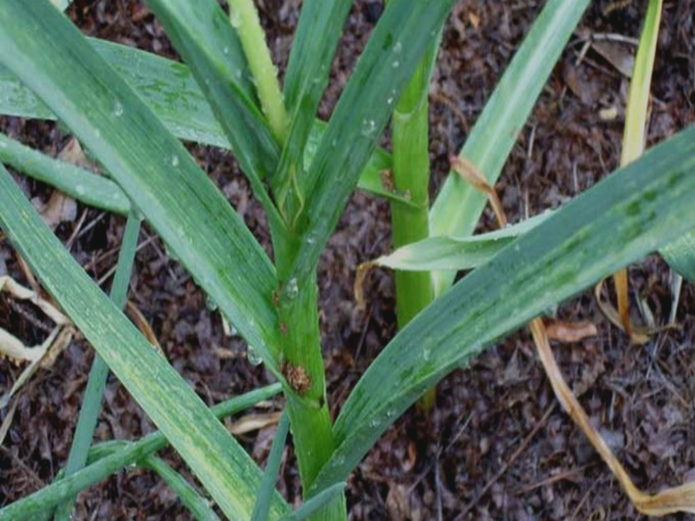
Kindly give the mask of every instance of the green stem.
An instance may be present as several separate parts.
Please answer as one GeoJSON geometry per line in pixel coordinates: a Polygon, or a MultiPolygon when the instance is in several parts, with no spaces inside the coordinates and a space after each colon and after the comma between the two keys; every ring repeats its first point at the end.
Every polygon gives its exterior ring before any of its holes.
{"type": "MultiPolygon", "coordinates": [[[[398,192],[409,194],[412,205],[407,205],[397,201],[391,201],[392,243],[394,249],[429,237],[429,180],[430,172],[428,142],[428,98],[429,82],[439,40],[422,60],[398,102],[395,109],[392,122],[393,182],[398,192]]],[[[398,326],[400,330],[434,299],[434,295],[430,273],[425,271],[405,271],[397,270],[395,274],[397,316],[398,326]]],[[[427,409],[431,407],[435,398],[433,390],[423,397],[421,404],[427,409]]]]}
{"type": "Polygon", "coordinates": [[[284,143],[286,136],[288,119],[281,91],[277,77],[277,70],[272,61],[265,37],[256,8],[252,0],[230,0],[230,20],[240,39],[251,71],[253,75],[262,109],[268,119],[273,134],[280,143],[284,143]]]}
{"type": "MultiPolygon", "coordinates": [[[[282,371],[286,381],[286,409],[289,416],[301,482],[306,495],[322,467],[331,457],[335,448],[332,430],[332,424],[326,396],[325,373],[321,349],[318,310],[318,292],[315,267],[310,278],[303,281],[286,278],[300,245],[295,236],[274,234],[277,254],[278,276],[283,285],[279,289],[280,299],[278,305],[279,326],[283,344],[282,371]]],[[[341,493],[339,501],[335,501],[313,516],[311,520],[338,521],[346,519],[344,497],[341,493]]]]}
{"type": "MultiPolygon", "coordinates": [[[[99,355],[95,353],[88,381],[65,470],[65,475],[71,475],[85,466],[89,448],[91,444],[100,409],[106,382],[110,369],[99,355]]],[[[113,283],[111,289],[110,296],[115,305],[120,308],[124,308],[127,298],[127,292],[137,247],[137,241],[140,229],[140,218],[131,213],[127,219],[113,283]]],[[[54,518],[55,521],[69,521],[74,505],[73,497],[57,508],[54,518]]]]}
{"type": "MultiPolygon", "coordinates": [[[[126,466],[135,464],[147,456],[166,447],[169,443],[165,436],[158,431],[146,436],[137,441],[125,445],[123,449],[114,452],[70,475],[43,488],[36,492],[0,509],[0,521],[20,521],[26,519],[36,519],[41,513],[74,496],[86,488],[104,479],[126,466]]],[[[269,386],[249,392],[212,407],[211,411],[219,419],[235,414],[275,395],[281,390],[280,384],[274,384],[269,386]]],[[[89,452],[100,452],[101,448],[98,444],[89,452]]],[[[106,442],[108,447],[114,447],[117,442],[106,442]]]]}
{"type": "Polygon", "coordinates": [[[279,422],[264,471],[262,480],[251,517],[251,521],[267,521],[269,513],[270,503],[271,496],[275,489],[275,484],[277,480],[281,464],[289,427],[289,423],[287,413],[283,412],[279,422]]]}

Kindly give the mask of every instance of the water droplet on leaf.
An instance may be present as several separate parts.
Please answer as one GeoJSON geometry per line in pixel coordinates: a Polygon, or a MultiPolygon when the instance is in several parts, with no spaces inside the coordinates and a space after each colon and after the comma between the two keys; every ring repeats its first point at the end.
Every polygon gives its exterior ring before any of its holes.
{"type": "Polygon", "coordinates": [[[119,117],[123,115],[124,111],[123,105],[118,101],[114,104],[114,108],[113,112],[116,117],[119,117]]]}
{"type": "Polygon", "coordinates": [[[366,137],[371,137],[375,133],[376,129],[376,122],[371,119],[365,119],[362,121],[361,130],[362,134],[366,137]]]}
{"type": "Polygon", "coordinates": [[[296,278],[293,278],[288,281],[285,291],[285,294],[287,298],[291,300],[297,297],[299,292],[298,283],[296,278]]]}
{"type": "Polygon", "coordinates": [[[254,366],[258,366],[262,363],[262,359],[254,349],[254,348],[249,345],[247,348],[247,358],[250,364],[254,366]]]}

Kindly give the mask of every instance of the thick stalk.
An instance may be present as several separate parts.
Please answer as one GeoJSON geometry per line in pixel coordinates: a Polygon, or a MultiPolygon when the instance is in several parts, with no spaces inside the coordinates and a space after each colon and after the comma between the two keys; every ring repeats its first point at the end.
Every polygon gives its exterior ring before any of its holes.
{"type": "MultiPolygon", "coordinates": [[[[323,466],[331,457],[335,447],[332,430],[332,422],[327,403],[324,364],[321,350],[318,312],[316,270],[308,280],[285,279],[299,245],[289,233],[284,238],[274,237],[278,248],[278,272],[282,285],[278,292],[279,297],[278,304],[279,326],[283,341],[281,369],[287,383],[286,390],[287,407],[303,491],[308,491],[323,466]]],[[[344,497],[341,493],[340,498],[310,517],[314,521],[340,521],[346,519],[344,497]]]]}
{"type": "MultiPolygon", "coordinates": [[[[401,193],[409,194],[412,206],[396,201],[391,201],[392,235],[393,249],[427,238],[429,234],[429,182],[430,170],[428,146],[428,89],[433,60],[437,47],[435,46],[423,59],[398,102],[395,109],[392,124],[393,172],[393,182],[396,189],[401,193]]],[[[434,296],[430,272],[423,271],[403,271],[397,270],[395,274],[397,319],[399,329],[403,328],[407,323],[432,301],[434,296]]],[[[433,405],[435,394],[434,389],[423,396],[420,403],[427,410],[433,405]]]]}
{"type": "Polygon", "coordinates": [[[253,76],[262,109],[268,119],[272,131],[279,143],[284,143],[287,129],[287,115],[280,87],[277,78],[277,70],[272,61],[266,42],[264,33],[253,0],[230,0],[230,19],[239,36],[253,76]]]}

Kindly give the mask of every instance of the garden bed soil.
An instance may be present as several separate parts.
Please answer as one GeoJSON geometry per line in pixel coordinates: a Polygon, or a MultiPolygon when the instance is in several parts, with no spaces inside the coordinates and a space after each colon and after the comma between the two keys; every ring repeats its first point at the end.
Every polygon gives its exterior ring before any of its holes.
{"type": "MultiPolygon", "coordinates": [[[[530,336],[525,329],[508,337],[439,383],[435,409],[428,415],[412,407],[378,442],[348,480],[347,497],[351,520],[600,520],[641,519],[601,460],[557,404],[534,351],[530,336]]],[[[657,333],[646,346],[633,346],[603,318],[589,290],[565,303],[556,312],[561,320],[590,320],[598,327],[598,336],[575,343],[554,345],[555,355],[581,401],[639,487],[654,491],[695,477],[695,285],[685,283],[676,315],[678,327],[657,333]]],[[[634,48],[612,44],[613,57],[592,47],[580,58],[583,43],[588,35],[616,34],[637,38],[646,1],[593,2],[549,80],[506,165],[498,186],[507,215],[515,221],[559,205],[590,187],[618,166],[627,80],[616,67],[634,48]]],[[[390,250],[388,203],[370,195],[355,192],[322,258],[320,267],[321,323],[330,402],[336,414],[355,382],[395,333],[393,274],[376,269],[366,287],[367,309],[357,311],[352,288],[356,265],[390,250]]],[[[248,364],[243,340],[225,336],[219,314],[208,309],[204,295],[146,226],[139,240],[148,242],[138,253],[130,297],[151,324],[170,362],[209,404],[271,382],[265,368],[248,364]]],[[[457,4],[445,30],[430,98],[433,195],[447,173],[447,155],[459,150],[493,88],[542,5],[541,1],[492,2],[463,0],[457,4]]],[[[22,391],[12,425],[0,450],[0,506],[49,484],[65,461],[93,353],[87,342],[78,339],[70,344],[49,370],[41,370],[22,391]]],[[[695,0],[666,0],[652,89],[653,97],[648,144],[659,142],[695,120],[695,0]]],[[[127,469],[80,494],[75,520],[189,520],[191,516],[152,472],[127,469]]],[[[76,1],[67,13],[86,34],[124,43],[172,57],[177,57],[158,23],[143,4],[132,0],[76,1]]],[[[124,219],[79,206],[78,218],[86,211],[82,234],[72,245],[72,254],[98,278],[114,266],[124,219]]],[[[206,146],[189,148],[261,240],[269,243],[262,213],[229,154],[206,146]]],[[[359,0],[354,5],[334,66],[331,84],[319,110],[327,119],[381,11],[380,2],[359,0]]],[[[97,439],[138,438],[154,427],[115,378],[110,378],[97,430],[97,439]]],[[[667,323],[671,308],[668,266],[655,254],[630,267],[632,299],[645,301],[658,325],[667,323]]],[[[271,47],[281,68],[286,64],[300,0],[259,0],[271,47]]],[[[69,137],[52,123],[3,118],[2,131],[52,155],[61,150],[69,137]]],[[[0,325],[34,345],[46,335],[29,313],[17,311],[9,298],[0,295],[0,325]]],[[[259,463],[266,459],[274,430],[272,425],[239,437],[259,463]]],[[[290,448],[278,484],[293,505],[300,502],[299,482],[290,448]]],[[[0,242],[0,272],[27,283],[8,242],[0,242]]],[[[0,362],[0,393],[8,389],[21,370],[6,361],[0,362]]],[[[52,191],[42,184],[16,177],[30,195],[44,201],[52,191]]],[[[66,240],[77,225],[78,219],[58,226],[57,235],[66,240]]],[[[494,215],[487,209],[479,229],[494,228],[494,215]]],[[[167,458],[186,472],[175,453],[167,451],[167,458]]]]}

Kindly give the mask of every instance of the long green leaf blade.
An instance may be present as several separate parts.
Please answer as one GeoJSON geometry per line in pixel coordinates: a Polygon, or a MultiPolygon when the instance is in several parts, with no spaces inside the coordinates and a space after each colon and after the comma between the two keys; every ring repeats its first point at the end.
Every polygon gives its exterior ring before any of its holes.
{"type": "Polygon", "coordinates": [[[346,482],[339,482],[323,490],[305,502],[296,510],[288,514],[281,519],[281,521],[301,521],[308,518],[313,514],[334,500],[337,499],[344,490],[346,486],[346,482]]]}
{"type": "Polygon", "coordinates": [[[229,138],[234,153],[242,169],[249,179],[255,194],[264,205],[267,212],[272,212],[272,206],[261,180],[272,175],[279,158],[279,148],[268,123],[258,107],[255,98],[251,98],[248,85],[240,85],[242,80],[248,81],[237,64],[247,64],[240,42],[227,17],[216,0],[147,0],[148,4],[164,27],[169,37],[195,76],[201,89],[213,108],[213,112],[229,138]]]}
{"type": "Polygon", "coordinates": [[[489,262],[467,276],[427,308],[394,338],[362,377],[348,398],[334,426],[338,448],[317,479],[314,490],[320,490],[345,478],[384,430],[424,391],[454,369],[462,365],[496,339],[523,325],[549,307],[566,299],[618,268],[653,251],[687,231],[695,216],[695,126],[691,126],[648,152],[635,162],[620,170],[564,206],[550,218],[508,246],[489,262]]]}
{"type": "MultiPolygon", "coordinates": [[[[230,148],[228,139],[188,67],[184,64],[133,48],[103,40],[87,38],[94,48],[139,95],[174,135],[182,139],[225,148],[230,148]]],[[[8,70],[0,65],[0,113],[26,118],[55,119],[55,115],[25,86],[8,70]]],[[[358,188],[389,199],[408,202],[407,197],[385,187],[380,174],[391,168],[391,158],[383,149],[377,148],[360,175],[358,188]]],[[[310,165],[326,124],[316,119],[310,133],[305,151],[304,164],[310,165]]]]}
{"type": "MultiPolygon", "coordinates": [[[[489,183],[494,185],[515,142],[561,52],[588,5],[590,0],[548,0],[500,81],[477,121],[460,154],[473,163],[486,177],[489,183]]],[[[472,233],[487,201],[486,196],[455,174],[451,172],[439,193],[430,212],[430,235],[463,235],[472,233]]],[[[438,295],[451,285],[455,272],[434,272],[433,276],[435,291],[438,295]]]]}
{"type": "Polygon", "coordinates": [[[397,249],[391,253],[380,257],[370,262],[375,265],[404,271],[465,270],[480,266],[489,260],[517,238],[535,227],[552,215],[551,211],[547,212],[500,230],[479,235],[458,237],[454,236],[434,236],[407,245],[397,249]]]}
{"type": "MultiPolygon", "coordinates": [[[[200,88],[186,65],[160,56],[123,45],[88,37],[89,42],[94,48],[139,95],[158,116],[171,132],[179,138],[211,145],[229,148],[229,142],[200,88]]],[[[0,113],[26,118],[55,119],[54,115],[49,108],[10,71],[0,66],[0,113]]]]}
{"type": "Polygon", "coordinates": [[[296,177],[300,192],[306,190],[304,184],[303,152],[312,129],[320,100],[328,82],[331,65],[346,17],[353,2],[349,0],[308,0],[303,3],[297,28],[294,37],[285,79],[284,95],[290,123],[278,168],[274,180],[274,190],[281,195],[289,189],[291,178],[296,177]]]}
{"type": "MultiPolygon", "coordinates": [[[[72,443],[65,468],[65,475],[72,474],[85,466],[88,456],[101,406],[104,391],[109,371],[108,366],[99,355],[95,354],[92,364],[73,437],[72,443]]],[[[127,219],[119,253],[115,274],[110,293],[110,297],[116,307],[122,311],[127,301],[127,295],[137,249],[137,245],[140,229],[140,218],[131,213],[127,219]]],[[[58,507],[54,517],[55,521],[69,521],[75,502],[71,500],[58,507]]]]}
{"type": "MultiPolygon", "coordinates": [[[[168,441],[161,432],[157,431],[134,442],[128,442],[117,440],[101,443],[92,447],[89,453],[88,466],[72,475],[61,479],[20,500],[0,509],[0,521],[20,521],[24,519],[33,519],[40,513],[52,508],[60,502],[78,493],[82,490],[104,479],[113,473],[127,466],[136,464],[143,459],[168,445],[168,441]]],[[[282,390],[280,384],[274,384],[244,394],[211,407],[212,413],[219,419],[235,414],[277,394],[282,390]]]]}
{"type": "Polygon", "coordinates": [[[177,472],[161,458],[153,456],[149,456],[143,461],[144,466],[156,472],[167,484],[173,491],[197,521],[221,521],[215,513],[205,498],[201,496],[195,488],[182,476],[177,472]]]}
{"type": "Polygon", "coordinates": [[[275,484],[277,480],[282,460],[282,455],[285,448],[287,435],[289,430],[289,418],[286,411],[281,415],[275,435],[264,471],[263,476],[250,521],[266,521],[268,517],[270,502],[271,497],[275,490],[275,484]]]}
{"type": "MultiPolygon", "coordinates": [[[[221,508],[231,518],[250,515],[261,474],[258,468],[240,445],[235,441],[183,379],[151,346],[135,327],[97,287],[47,227],[16,185],[7,171],[0,167],[0,195],[3,210],[0,216],[0,224],[38,276],[47,290],[56,299],[115,374],[188,464],[221,508]]],[[[273,500],[273,510],[276,516],[287,510],[278,494],[273,500]]]]}
{"type": "Polygon", "coordinates": [[[275,311],[271,303],[272,293],[277,285],[272,264],[244,223],[179,142],[171,135],[137,96],[113,71],[93,49],[73,25],[44,0],[28,2],[9,0],[0,4],[0,46],[5,50],[0,59],[42,98],[108,171],[209,296],[274,371],[279,374],[272,351],[279,345],[275,311]]]}
{"type": "Polygon", "coordinates": [[[0,132],[0,162],[13,167],[18,171],[57,188],[68,195],[89,205],[120,214],[127,214],[130,210],[130,202],[118,185],[111,181],[74,165],[52,158],[23,145],[0,132]]]}
{"type": "Polygon", "coordinates": [[[400,95],[432,40],[438,34],[455,0],[443,0],[435,2],[412,2],[408,0],[391,0],[387,6],[370,38],[369,42],[339,100],[308,172],[306,185],[311,189],[306,198],[306,231],[294,264],[292,277],[304,282],[313,270],[324,246],[357,182],[357,177],[375,148],[377,141],[393,110],[393,104],[400,95]]]}

